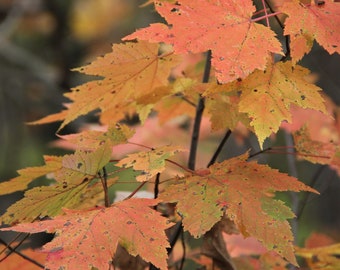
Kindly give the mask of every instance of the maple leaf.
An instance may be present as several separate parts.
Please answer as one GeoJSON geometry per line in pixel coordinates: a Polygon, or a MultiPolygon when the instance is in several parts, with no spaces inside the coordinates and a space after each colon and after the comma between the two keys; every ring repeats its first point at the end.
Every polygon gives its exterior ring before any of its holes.
{"type": "Polygon", "coordinates": [[[134,112],[136,104],[132,102],[154,92],[157,88],[166,86],[172,68],[176,66],[179,62],[179,57],[167,52],[159,56],[159,45],[155,44],[151,44],[143,41],[138,43],[114,44],[112,48],[113,52],[107,54],[97,59],[87,66],[75,69],[75,70],[89,75],[102,77],[102,79],[88,82],[72,89],[72,92],[64,94],[74,103],[69,104],[67,110],[48,118],[44,118],[34,123],[44,123],[57,120],[64,119],[59,129],[60,129],[78,117],[97,109],[101,109],[101,121],[105,124],[116,122],[125,117],[125,113],[134,112]]]}
{"type": "Polygon", "coordinates": [[[45,165],[37,167],[29,167],[24,169],[18,170],[19,176],[16,177],[4,182],[0,183],[0,195],[7,194],[26,189],[29,183],[35,179],[45,175],[52,172],[56,171],[62,168],[61,162],[63,157],[51,156],[44,156],[45,165]]]}
{"type": "Polygon", "coordinates": [[[129,156],[121,160],[115,165],[119,167],[132,167],[136,170],[140,170],[142,171],[141,175],[137,176],[136,179],[141,182],[150,180],[154,176],[159,173],[165,170],[165,161],[170,157],[179,152],[187,151],[176,146],[164,146],[159,148],[148,151],[143,151],[133,154],[127,155],[129,156]]]}
{"type": "Polygon", "coordinates": [[[315,1],[310,1],[310,4],[304,4],[294,0],[292,1],[285,1],[280,10],[289,16],[285,21],[284,35],[290,35],[291,56],[294,64],[298,61],[307,53],[311,50],[314,40],[315,40],[331,54],[336,53],[334,52],[340,53],[340,4],[327,0],[323,1],[323,4],[319,5],[315,4],[315,1]]]}
{"type": "Polygon", "coordinates": [[[73,154],[60,157],[54,157],[50,158],[45,166],[29,168],[20,171],[20,176],[2,184],[5,194],[26,188],[28,183],[36,178],[50,173],[57,182],[56,185],[33,188],[25,193],[25,197],[8,208],[6,213],[1,217],[0,221],[7,223],[13,223],[19,221],[28,220],[30,221],[40,216],[52,216],[57,214],[61,211],[62,207],[73,207],[81,202],[80,196],[83,194],[84,190],[91,180],[98,178],[98,172],[110,161],[112,148],[110,143],[107,142],[91,152],[82,150],[78,150],[73,154]]]}
{"type": "Polygon", "coordinates": [[[116,145],[126,143],[128,139],[132,137],[135,131],[124,125],[116,125],[114,126],[109,126],[106,131],[92,130],[87,130],[80,133],[75,134],[61,135],[57,135],[61,138],[73,144],[77,145],[77,149],[90,149],[94,150],[101,146],[107,141],[113,146],[116,145]]]}
{"type": "Polygon", "coordinates": [[[255,22],[251,19],[255,9],[251,0],[223,0],[217,1],[199,0],[195,1],[187,0],[178,1],[174,4],[160,1],[155,1],[156,10],[166,19],[170,27],[160,23],[152,24],[147,28],[139,30],[123,39],[124,40],[130,40],[136,38],[153,42],[163,42],[173,44],[175,53],[197,53],[212,50],[212,66],[214,67],[218,81],[224,83],[240,78],[244,78],[256,69],[264,69],[266,65],[270,53],[281,53],[281,46],[274,33],[269,28],[255,22]]]}
{"type": "Polygon", "coordinates": [[[213,131],[224,129],[224,130],[229,129],[233,131],[235,130],[237,126],[240,122],[251,130],[249,117],[244,113],[240,113],[238,108],[239,102],[239,96],[233,96],[223,95],[222,92],[214,95],[210,95],[206,100],[205,106],[210,115],[210,120],[213,131]]]}
{"type": "Polygon", "coordinates": [[[38,218],[47,216],[52,217],[61,213],[64,207],[72,208],[78,205],[82,202],[81,197],[84,194],[89,183],[88,181],[85,181],[77,185],[69,184],[68,186],[58,185],[35,187],[25,192],[24,198],[11,205],[0,218],[0,223],[9,224],[14,224],[20,222],[30,222],[38,218]]]}
{"type": "Polygon", "coordinates": [[[56,232],[56,237],[50,242],[43,247],[43,251],[48,253],[47,259],[45,267],[52,270],[62,269],[91,269],[91,267],[95,267],[99,269],[109,269],[116,251],[118,243],[124,247],[131,255],[135,256],[139,255],[145,260],[153,264],[160,269],[167,269],[167,252],[166,250],[169,246],[165,232],[169,225],[166,218],[162,217],[161,214],[150,208],[159,202],[158,200],[148,199],[131,199],[116,203],[107,208],[97,208],[85,211],[65,210],[65,215],[56,217],[55,219],[31,223],[21,224],[1,230],[7,231],[11,230],[21,232],[36,233],[45,231],[51,233],[56,232]]]}
{"type": "Polygon", "coordinates": [[[184,229],[189,231],[194,237],[199,237],[211,228],[221,217],[225,211],[228,218],[234,221],[240,231],[245,237],[252,236],[256,238],[269,250],[273,250],[290,262],[296,264],[292,243],[293,239],[289,224],[286,219],[295,217],[290,209],[280,201],[273,199],[273,191],[304,191],[317,192],[296,179],[271,168],[265,165],[261,165],[254,162],[246,162],[247,154],[243,155],[212,165],[209,169],[200,175],[193,175],[176,180],[175,184],[168,186],[159,198],[168,202],[177,202],[178,213],[182,216],[184,229]]]}
{"type": "Polygon", "coordinates": [[[296,247],[296,255],[302,257],[306,259],[310,269],[314,270],[321,269],[319,270],[326,269],[340,269],[340,260],[338,256],[340,255],[340,245],[339,243],[337,244],[333,244],[333,245],[311,248],[304,248],[296,247]]]}
{"type": "Polygon", "coordinates": [[[323,99],[319,92],[321,89],[315,85],[306,81],[305,77],[309,74],[309,70],[298,65],[292,68],[292,63],[288,61],[284,63],[280,62],[269,65],[266,71],[256,71],[249,76],[239,84],[239,89],[243,91],[240,98],[239,107],[240,112],[248,113],[251,120],[250,125],[253,126],[261,146],[266,138],[272,134],[272,132],[277,132],[280,126],[282,121],[286,121],[291,122],[292,118],[290,110],[290,106],[294,104],[300,107],[314,109],[327,114],[323,99]]]}

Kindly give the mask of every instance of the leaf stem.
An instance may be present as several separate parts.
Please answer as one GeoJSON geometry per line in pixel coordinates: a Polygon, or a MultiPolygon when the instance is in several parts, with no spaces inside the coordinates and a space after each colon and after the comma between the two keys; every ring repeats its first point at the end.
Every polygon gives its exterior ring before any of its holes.
{"type": "Polygon", "coordinates": [[[266,19],[267,28],[268,27],[270,27],[270,25],[267,11],[266,4],[264,0],[262,0],[262,4],[264,9],[265,16],[267,16],[266,19]]]}
{"type": "Polygon", "coordinates": [[[253,22],[262,21],[260,20],[271,18],[269,17],[274,17],[278,15],[282,14],[282,12],[273,12],[275,13],[267,14],[250,20],[253,22]]]}
{"type": "Polygon", "coordinates": [[[142,182],[129,196],[124,199],[125,200],[127,200],[131,198],[144,186],[147,182],[142,182]]]}
{"type": "Polygon", "coordinates": [[[217,158],[222,150],[226,142],[230,136],[232,132],[230,131],[232,130],[228,129],[220,143],[214,154],[208,164],[207,167],[209,167],[215,163],[217,158]]]}

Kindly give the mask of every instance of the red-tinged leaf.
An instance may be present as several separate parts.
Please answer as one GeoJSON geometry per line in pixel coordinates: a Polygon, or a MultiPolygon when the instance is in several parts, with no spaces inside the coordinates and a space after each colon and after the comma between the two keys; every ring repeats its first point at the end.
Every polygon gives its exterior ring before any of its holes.
{"type": "Polygon", "coordinates": [[[135,256],[139,255],[145,260],[152,263],[157,267],[163,270],[167,269],[167,252],[166,250],[169,246],[165,232],[169,225],[166,218],[162,217],[159,213],[151,208],[159,202],[157,200],[145,199],[131,199],[113,204],[110,208],[97,208],[86,211],[75,211],[65,210],[65,215],[56,217],[55,219],[27,224],[20,224],[10,228],[2,229],[6,231],[12,230],[20,232],[34,233],[46,231],[51,233],[56,232],[56,236],[52,241],[43,247],[43,251],[48,252],[47,260],[45,267],[52,270],[65,269],[73,270],[80,269],[90,269],[93,267],[100,269],[109,269],[116,251],[118,244],[122,245],[131,255],[135,256]]]}
{"type": "Polygon", "coordinates": [[[328,138],[328,142],[325,138],[322,141],[311,138],[309,127],[306,125],[297,131],[293,133],[294,141],[298,156],[313,163],[326,164],[328,165],[340,175],[340,148],[338,144],[332,140],[328,138]]]}
{"type": "Polygon", "coordinates": [[[286,121],[291,122],[292,118],[290,108],[293,104],[303,108],[308,108],[327,113],[324,105],[324,101],[319,92],[321,89],[315,85],[306,81],[305,77],[309,74],[309,70],[297,65],[293,68],[291,62],[279,62],[268,66],[266,72],[260,71],[256,71],[240,83],[239,87],[242,91],[239,106],[240,111],[248,114],[251,120],[250,126],[253,126],[261,146],[266,138],[272,134],[272,132],[277,132],[280,126],[282,121],[286,121]]]}
{"type": "Polygon", "coordinates": [[[143,182],[149,180],[158,173],[159,173],[165,170],[165,161],[170,157],[176,154],[176,153],[186,151],[186,150],[173,146],[164,146],[159,148],[148,151],[144,151],[129,155],[125,158],[121,160],[115,165],[119,167],[133,167],[133,169],[142,171],[141,175],[137,176],[137,181],[143,182]]]}
{"type": "Polygon", "coordinates": [[[57,135],[67,141],[71,143],[76,145],[78,149],[92,149],[92,150],[96,149],[102,145],[107,141],[113,146],[116,145],[126,143],[128,139],[132,137],[135,131],[124,125],[118,125],[116,126],[110,126],[106,131],[92,130],[83,131],[83,132],[75,134],[63,135],[57,135]]]}
{"type": "Polygon", "coordinates": [[[307,53],[311,50],[314,39],[331,54],[336,53],[334,52],[340,53],[340,3],[336,3],[329,0],[322,1],[323,3],[319,5],[315,4],[315,1],[310,1],[310,4],[304,4],[295,0],[288,1],[285,1],[280,10],[290,16],[286,19],[284,31],[285,35],[290,35],[290,40],[291,54],[294,64],[298,61],[307,53]]]}
{"type": "Polygon", "coordinates": [[[269,250],[273,250],[290,262],[296,264],[292,242],[293,237],[289,224],[286,219],[295,217],[289,208],[280,201],[273,198],[273,191],[304,191],[317,192],[296,179],[264,165],[260,165],[254,162],[246,162],[247,154],[211,166],[208,171],[199,175],[190,176],[178,179],[176,183],[171,185],[160,195],[160,199],[170,202],[177,202],[177,209],[183,220],[183,227],[196,237],[200,236],[210,229],[222,217],[224,210],[228,218],[234,221],[240,231],[245,237],[252,236],[256,238],[269,250]]]}
{"type": "Polygon", "coordinates": [[[101,109],[101,121],[105,124],[116,122],[124,118],[126,112],[135,111],[135,104],[132,102],[139,99],[144,96],[154,92],[157,88],[166,86],[172,68],[178,64],[178,57],[168,53],[161,55],[158,54],[160,47],[156,44],[152,44],[145,42],[136,43],[116,44],[112,47],[113,52],[107,54],[97,59],[87,66],[76,69],[76,70],[89,75],[93,75],[103,77],[103,79],[89,82],[74,88],[71,92],[64,95],[73,101],[67,110],[67,114],[61,128],[78,117],[97,109],[101,109]]]}
{"type": "Polygon", "coordinates": [[[311,139],[310,135],[309,130],[305,124],[302,128],[295,132],[293,134],[295,145],[296,151],[297,149],[298,156],[313,163],[326,164],[330,164],[336,152],[336,146],[331,142],[323,142],[311,139]]]}
{"type": "Polygon", "coordinates": [[[275,38],[275,33],[266,27],[253,21],[252,18],[255,8],[251,0],[222,0],[218,1],[200,0],[195,1],[187,0],[181,0],[173,4],[161,1],[155,1],[156,10],[165,18],[169,25],[169,27],[163,24],[152,24],[147,28],[139,30],[123,39],[130,40],[136,38],[153,42],[163,42],[172,44],[176,53],[197,53],[212,50],[212,65],[215,70],[217,79],[222,83],[232,81],[238,78],[244,78],[256,69],[265,69],[269,55],[269,53],[281,53],[281,47],[279,41],[275,38]]]}
{"type": "Polygon", "coordinates": [[[19,170],[18,169],[19,176],[4,182],[0,183],[0,195],[7,194],[26,189],[29,183],[35,179],[50,173],[58,170],[62,168],[62,164],[61,163],[62,157],[50,156],[44,156],[45,165],[37,167],[31,167],[19,170]]]}

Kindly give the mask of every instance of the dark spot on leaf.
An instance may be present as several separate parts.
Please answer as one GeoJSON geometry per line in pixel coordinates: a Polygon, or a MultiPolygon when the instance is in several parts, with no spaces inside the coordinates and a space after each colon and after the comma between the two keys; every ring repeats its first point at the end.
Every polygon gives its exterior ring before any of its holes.
{"type": "Polygon", "coordinates": [[[84,165],[82,163],[78,163],[77,166],[78,170],[79,169],[84,165]]]}
{"type": "Polygon", "coordinates": [[[258,92],[258,90],[256,89],[254,89],[253,92],[258,92]]]}
{"type": "Polygon", "coordinates": [[[131,221],[127,221],[127,224],[130,225],[134,222],[131,221]]]}
{"type": "Polygon", "coordinates": [[[172,12],[178,12],[180,10],[177,8],[173,8],[169,11],[172,12]]]}
{"type": "Polygon", "coordinates": [[[306,96],[305,98],[305,95],[301,95],[301,100],[305,100],[306,96]]]}
{"type": "Polygon", "coordinates": [[[82,183],[83,183],[89,180],[88,179],[87,177],[83,179],[82,183]]]}
{"type": "Polygon", "coordinates": [[[153,238],[148,239],[151,241],[149,242],[152,242],[156,240],[153,238]]]}

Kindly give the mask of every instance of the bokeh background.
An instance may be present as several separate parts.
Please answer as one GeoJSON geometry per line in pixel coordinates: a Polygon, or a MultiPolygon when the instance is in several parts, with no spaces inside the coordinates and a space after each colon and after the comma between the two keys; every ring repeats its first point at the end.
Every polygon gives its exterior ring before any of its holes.
{"type": "MultiPolygon", "coordinates": [[[[145,1],[131,0],[0,0],[0,182],[16,176],[16,170],[24,167],[42,165],[42,154],[60,154],[66,152],[51,145],[56,138],[55,133],[59,124],[36,126],[29,126],[24,123],[39,119],[49,114],[60,111],[65,100],[61,95],[72,87],[82,83],[86,78],[70,70],[88,63],[97,57],[111,51],[111,44],[120,42],[121,38],[139,28],[146,26],[153,22],[162,20],[153,10],[152,6],[140,7],[145,1]]],[[[314,187],[320,191],[322,195],[309,197],[300,223],[299,242],[303,241],[313,228],[328,235],[340,242],[340,180],[337,174],[328,168],[297,161],[297,171],[299,178],[308,184],[314,182],[314,187]]],[[[340,55],[330,55],[315,44],[312,54],[303,59],[302,64],[312,70],[318,80],[317,84],[323,88],[336,104],[340,105],[340,55]]],[[[273,167],[285,172],[289,172],[289,164],[286,156],[273,154],[261,157],[261,161],[267,162],[273,167]]],[[[0,197],[0,214],[17,199],[21,197],[23,193],[16,193],[12,195],[0,197]]],[[[92,121],[91,117],[81,118],[67,127],[63,132],[68,133],[77,131],[78,127],[86,120],[92,121]]],[[[228,150],[226,156],[231,156],[242,148],[230,151],[237,144],[232,140],[224,147],[228,150]]],[[[276,140],[285,144],[285,134],[279,133],[276,140]]]]}

